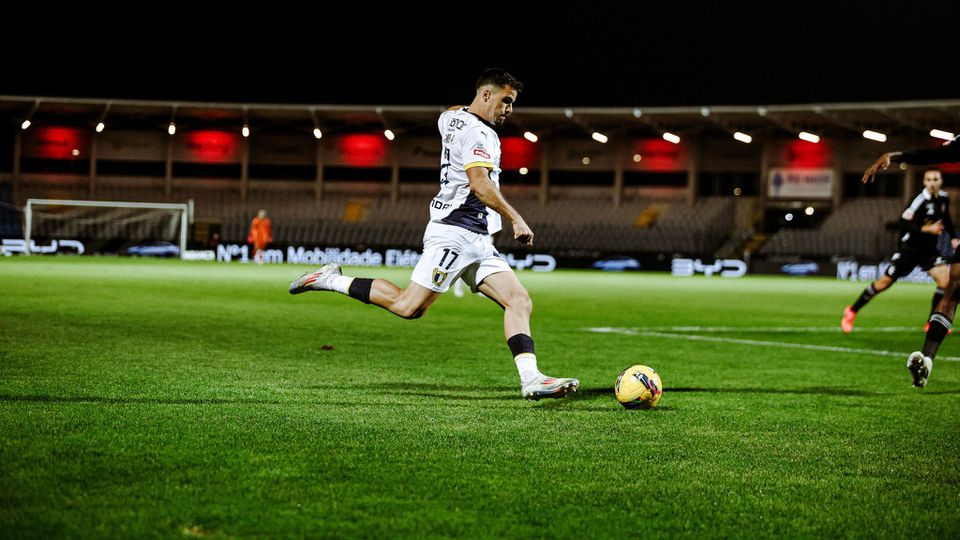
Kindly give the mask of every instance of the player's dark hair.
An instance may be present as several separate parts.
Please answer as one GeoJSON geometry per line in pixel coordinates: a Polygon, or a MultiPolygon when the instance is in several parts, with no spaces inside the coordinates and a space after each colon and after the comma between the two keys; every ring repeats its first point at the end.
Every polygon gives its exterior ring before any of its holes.
{"type": "Polygon", "coordinates": [[[520,93],[523,89],[523,84],[515,77],[501,68],[487,68],[480,76],[477,81],[477,90],[486,85],[491,84],[500,87],[504,87],[508,86],[520,93]]]}

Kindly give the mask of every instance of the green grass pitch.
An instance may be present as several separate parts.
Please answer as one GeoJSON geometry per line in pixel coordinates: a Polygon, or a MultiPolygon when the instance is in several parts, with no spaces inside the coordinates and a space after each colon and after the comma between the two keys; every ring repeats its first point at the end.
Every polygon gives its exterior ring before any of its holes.
{"type": "MultiPolygon", "coordinates": [[[[650,273],[555,272],[519,274],[534,299],[533,331],[541,369],[549,375],[580,377],[581,391],[564,400],[524,402],[503,333],[501,310],[486,298],[444,295],[423,319],[409,322],[331,292],[289,296],[287,286],[305,268],[100,258],[8,258],[0,260],[0,530],[5,538],[216,538],[495,537],[502,538],[789,537],[958,537],[960,526],[960,342],[948,336],[926,389],[912,389],[904,358],[921,345],[932,285],[898,284],[861,311],[854,334],[842,335],[837,327],[843,309],[864,285],[817,278],[680,278],[650,273]],[[657,368],[667,388],[658,408],[627,412],[614,400],[613,384],[618,371],[637,362],[657,368]]],[[[409,270],[346,270],[407,283],[409,270]]]]}

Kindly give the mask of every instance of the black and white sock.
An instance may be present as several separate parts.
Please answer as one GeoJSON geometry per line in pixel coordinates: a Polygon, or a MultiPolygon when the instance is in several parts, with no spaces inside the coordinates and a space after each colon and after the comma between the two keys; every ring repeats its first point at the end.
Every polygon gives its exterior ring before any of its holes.
{"type": "Polygon", "coordinates": [[[536,356],[534,350],[534,343],[531,337],[525,334],[516,334],[508,339],[507,343],[514,357],[521,381],[521,385],[524,386],[533,382],[537,379],[543,376],[538,369],[536,356]]]}
{"type": "Polygon", "coordinates": [[[370,304],[370,295],[374,279],[370,278],[349,278],[350,280],[347,285],[347,289],[346,294],[353,298],[357,299],[366,304],[370,304]]]}
{"type": "Polygon", "coordinates": [[[867,286],[858,298],[855,303],[851,306],[852,311],[857,312],[873,298],[877,293],[872,283],[867,286]]]}
{"type": "Polygon", "coordinates": [[[932,359],[936,356],[939,347],[953,325],[950,320],[942,313],[936,312],[929,318],[929,328],[927,332],[922,352],[926,356],[932,359]]]}
{"type": "Polygon", "coordinates": [[[930,312],[932,316],[937,310],[937,308],[944,295],[944,289],[940,288],[937,288],[932,298],[931,308],[930,312]]]}

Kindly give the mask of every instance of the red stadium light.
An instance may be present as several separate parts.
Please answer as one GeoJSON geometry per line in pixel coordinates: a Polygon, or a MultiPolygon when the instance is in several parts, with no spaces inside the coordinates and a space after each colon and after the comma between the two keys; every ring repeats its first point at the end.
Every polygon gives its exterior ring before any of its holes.
{"type": "Polygon", "coordinates": [[[371,167],[383,165],[387,162],[389,149],[386,139],[382,136],[367,134],[353,134],[341,137],[338,142],[338,149],[344,161],[348,166],[359,167],[371,167]]]}
{"type": "Polygon", "coordinates": [[[202,130],[188,133],[185,137],[185,147],[188,155],[195,161],[209,163],[222,163],[233,162],[233,158],[238,152],[238,138],[234,133],[221,131],[207,130],[202,130]]]}
{"type": "Polygon", "coordinates": [[[28,133],[33,135],[25,140],[24,155],[46,159],[64,160],[71,159],[87,153],[89,140],[88,136],[83,130],[65,127],[42,127],[28,133]]]}
{"type": "Polygon", "coordinates": [[[518,170],[524,167],[530,169],[539,168],[540,152],[540,146],[531,142],[523,137],[505,137],[501,139],[501,168],[505,170],[518,170]]]}
{"type": "Polygon", "coordinates": [[[632,149],[632,160],[637,166],[650,171],[677,171],[684,167],[682,160],[684,152],[683,147],[663,139],[643,139],[634,142],[632,149]],[[635,158],[640,155],[640,159],[635,158]]]}
{"type": "Polygon", "coordinates": [[[816,143],[799,140],[793,140],[785,145],[782,156],[782,160],[785,165],[795,168],[821,168],[830,166],[832,161],[832,152],[830,146],[825,143],[816,143]]]}

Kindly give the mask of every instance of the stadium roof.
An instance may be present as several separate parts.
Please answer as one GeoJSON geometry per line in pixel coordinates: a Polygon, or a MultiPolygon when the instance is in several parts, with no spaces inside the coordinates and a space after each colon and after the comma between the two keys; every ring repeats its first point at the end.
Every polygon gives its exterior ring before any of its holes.
{"type": "MultiPolygon", "coordinates": [[[[934,129],[956,132],[955,126],[960,122],[960,99],[921,101],[735,106],[616,108],[580,107],[561,108],[519,107],[504,127],[504,134],[520,134],[528,130],[540,137],[589,137],[596,131],[614,139],[619,136],[639,137],[660,135],[670,132],[683,136],[727,136],[739,130],[757,136],[794,136],[801,131],[836,137],[858,137],[867,129],[891,135],[923,135],[934,129]]],[[[172,120],[185,129],[215,129],[238,130],[246,123],[254,133],[308,134],[317,126],[326,135],[347,132],[381,131],[388,128],[398,135],[435,135],[437,114],[446,106],[291,104],[189,102],[42,97],[37,96],[0,96],[0,116],[17,125],[29,117],[34,123],[93,127],[102,120],[110,129],[165,130],[172,120]]]]}

